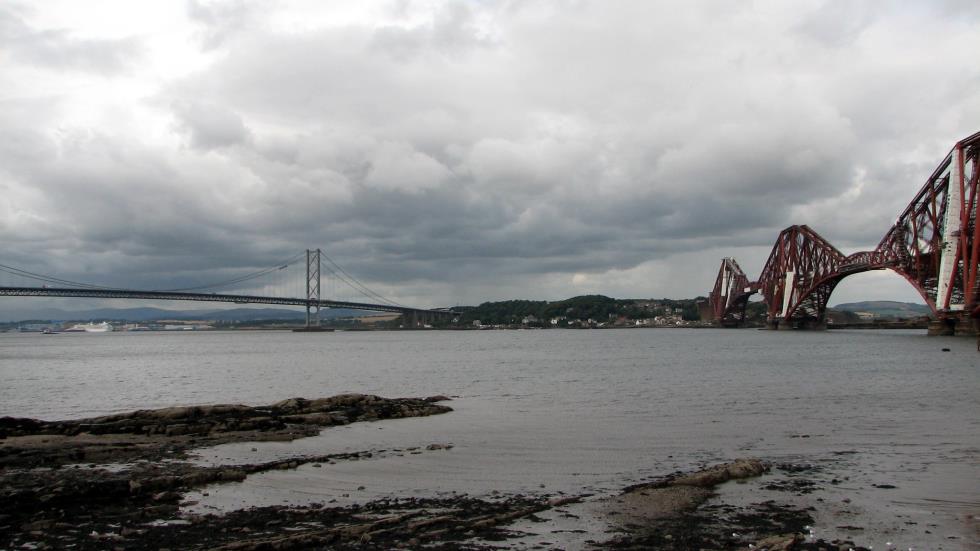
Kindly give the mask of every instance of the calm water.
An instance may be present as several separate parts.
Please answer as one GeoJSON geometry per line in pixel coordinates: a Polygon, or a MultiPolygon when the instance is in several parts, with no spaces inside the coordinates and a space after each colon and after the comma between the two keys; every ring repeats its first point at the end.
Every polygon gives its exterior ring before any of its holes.
{"type": "MultiPolygon", "coordinates": [[[[351,425],[290,444],[232,445],[201,451],[201,462],[234,463],[295,454],[384,449],[452,442],[452,450],[400,456],[382,454],[377,459],[252,476],[243,484],[211,489],[200,507],[227,509],[245,505],[371,498],[381,495],[511,492],[607,492],[645,478],[742,456],[820,464],[835,477],[849,476],[846,483],[823,496],[828,502],[853,499],[846,509],[835,508],[833,515],[855,515],[870,528],[856,539],[888,536],[902,544],[951,549],[974,546],[980,499],[980,359],[971,339],[937,338],[904,331],[795,332],[679,330],[292,333],[280,332],[239,332],[0,335],[0,414],[56,419],[175,405],[225,403],[264,404],[295,396],[316,398],[349,391],[394,396],[454,395],[453,413],[436,417],[351,425]],[[878,490],[875,483],[898,487],[878,490]]],[[[855,519],[821,518],[828,532],[855,519]]]]}

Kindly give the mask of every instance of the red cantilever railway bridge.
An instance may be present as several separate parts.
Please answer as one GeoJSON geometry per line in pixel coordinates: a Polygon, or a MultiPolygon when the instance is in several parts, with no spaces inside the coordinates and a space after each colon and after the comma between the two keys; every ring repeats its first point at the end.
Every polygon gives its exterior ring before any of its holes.
{"type": "Polygon", "coordinates": [[[760,293],[766,305],[768,325],[772,328],[816,328],[824,326],[828,301],[837,284],[847,276],[872,270],[890,269],[902,276],[914,286],[932,310],[943,331],[975,331],[970,319],[980,314],[980,281],[977,276],[980,265],[980,242],[976,235],[978,196],[980,192],[980,136],[979,132],[958,142],[931,175],[874,250],[845,255],[807,225],[793,225],[780,233],[758,280],[751,281],[732,257],[723,259],[708,305],[711,317],[722,326],[737,326],[744,322],[746,304],[753,294],[760,293]]]}

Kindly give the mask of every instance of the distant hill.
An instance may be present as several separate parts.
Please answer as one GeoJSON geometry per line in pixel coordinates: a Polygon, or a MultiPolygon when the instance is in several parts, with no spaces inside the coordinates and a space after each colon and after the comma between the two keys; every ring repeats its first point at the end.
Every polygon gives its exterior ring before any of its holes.
{"type": "Polygon", "coordinates": [[[843,303],[831,307],[831,310],[851,312],[865,312],[874,314],[876,318],[912,318],[931,315],[931,311],[929,307],[924,304],[890,301],[862,301],[864,302],[843,303]]]}
{"type": "MultiPolygon", "coordinates": [[[[77,311],[70,311],[48,308],[19,312],[4,312],[5,321],[36,320],[123,320],[133,322],[141,322],[159,320],[201,320],[228,321],[282,320],[305,319],[305,309],[259,308],[238,308],[222,310],[172,310],[144,307],[118,309],[106,308],[77,311]]],[[[369,315],[371,312],[347,309],[323,309],[320,313],[321,319],[369,315]]]]}

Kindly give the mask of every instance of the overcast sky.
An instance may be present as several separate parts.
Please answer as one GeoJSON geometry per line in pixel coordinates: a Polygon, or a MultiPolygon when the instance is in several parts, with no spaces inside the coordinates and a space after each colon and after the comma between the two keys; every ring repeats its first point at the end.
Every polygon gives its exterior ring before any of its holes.
{"type": "MultiPolygon", "coordinates": [[[[722,256],[734,255],[752,279],[757,276],[780,229],[806,223],[847,253],[874,247],[955,141],[980,129],[980,13],[973,2],[758,1],[754,2],[552,1],[219,1],[159,2],[65,0],[0,3],[0,263],[67,278],[125,287],[168,288],[265,267],[306,248],[320,247],[371,287],[406,305],[441,306],[510,298],[556,299],[593,292],[618,297],[689,297],[708,294],[722,256]]],[[[844,282],[830,303],[870,299],[919,300],[909,284],[894,274],[875,273],[844,282]]],[[[94,303],[34,299],[29,304],[75,308],[94,303]]]]}

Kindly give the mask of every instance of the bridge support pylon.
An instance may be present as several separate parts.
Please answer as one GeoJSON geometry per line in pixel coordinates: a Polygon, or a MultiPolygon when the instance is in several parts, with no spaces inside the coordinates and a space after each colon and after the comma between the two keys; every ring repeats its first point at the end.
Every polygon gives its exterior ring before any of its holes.
{"type": "Polygon", "coordinates": [[[313,250],[306,250],[306,330],[313,328],[320,329],[320,248],[313,250]]]}
{"type": "Polygon", "coordinates": [[[404,312],[402,315],[402,325],[401,323],[403,329],[414,329],[418,327],[419,320],[417,314],[414,312],[404,312]]]}
{"type": "Polygon", "coordinates": [[[401,325],[401,329],[414,329],[431,328],[432,323],[441,316],[448,316],[452,313],[442,313],[430,311],[418,310],[402,312],[401,325]]]}

